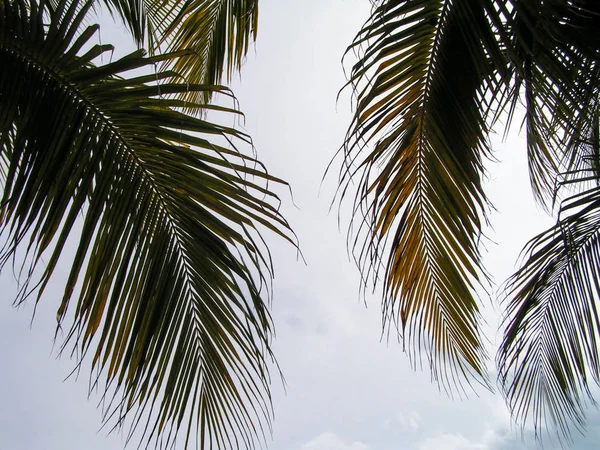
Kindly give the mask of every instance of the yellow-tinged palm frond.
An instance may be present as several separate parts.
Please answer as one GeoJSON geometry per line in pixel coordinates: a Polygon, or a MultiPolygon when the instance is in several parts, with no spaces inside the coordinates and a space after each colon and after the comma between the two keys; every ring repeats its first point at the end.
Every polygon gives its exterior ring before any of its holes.
{"type": "MultiPolygon", "coordinates": [[[[169,62],[166,64],[185,78],[188,83],[214,85],[229,80],[234,72],[240,69],[251,43],[255,40],[258,26],[258,0],[103,0],[109,9],[120,16],[140,45],[145,41],[151,52],[162,50],[174,52],[184,49],[191,52],[186,56],[169,62]]],[[[208,103],[211,92],[190,90],[179,95],[180,98],[193,103],[208,103]]],[[[192,106],[187,112],[197,112],[192,106]]]]}
{"type": "MultiPolygon", "coordinates": [[[[227,92],[225,88],[173,82],[175,72],[154,70],[155,64],[176,59],[178,54],[158,55],[147,59],[140,50],[108,64],[97,66],[92,61],[111,46],[86,45],[98,27],[81,25],[92,3],[60,1],[50,8],[45,1],[3,0],[0,4],[0,155],[3,194],[0,206],[0,225],[5,244],[0,260],[4,265],[18,249],[25,250],[32,265],[41,269],[39,284],[28,283],[21,292],[21,299],[33,292],[40,298],[56,268],[68,239],[79,239],[57,315],[59,328],[73,318],[65,342],[91,357],[93,370],[103,376],[107,393],[107,423],[120,424],[125,415],[144,441],[168,447],[180,433],[200,448],[227,448],[252,447],[263,439],[271,418],[269,374],[271,319],[265,302],[272,268],[259,231],[268,230],[292,241],[289,227],[277,211],[278,201],[267,185],[282,182],[268,174],[258,162],[232,145],[250,145],[249,138],[239,131],[178,111],[185,103],[171,96],[183,92],[227,92]],[[138,70],[150,68],[148,76],[138,70]]],[[[230,115],[238,111],[189,103],[185,106],[230,115]]]]}
{"type": "MultiPolygon", "coordinates": [[[[164,21],[168,26],[156,24],[155,28],[170,51],[177,51],[184,49],[193,49],[193,54],[185,58],[180,58],[170,66],[185,77],[189,83],[218,84],[225,78],[229,80],[235,70],[240,69],[251,43],[256,37],[258,26],[258,0],[187,0],[178,15],[172,22],[164,21]]],[[[209,96],[196,93],[186,93],[182,98],[196,103],[208,101],[209,96]]],[[[153,10],[149,10],[150,15],[154,14],[153,10]]]]}
{"type": "Polygon", "coordinates": [[[503,50],[496,39],[499,24],[504,20],[492,1],[480,0],[457,1],[435,0],[388,0],[379,2],[350,49],[363,53],[352,69],[351,80],[357,94],[357,108],[344,150],[345,160],[341,175],[342,186],[360,175],[355,208],[363,220],[354,245],[356,258],[365,278],[372,276],[376,283],[383,270],[384,302],[384,322],[398,324],[411,355],[418,350],[426,351],[433,376],[444,386],[451,388],[466,379],[486,382],[485,353],[481,340],[479,324],[480,316],[475,287],[485,280],[478,247],[487,202],[481,186],[482,161],[488,151],[486,119],[493,113],[489,100],[504,87],[502,69],[507,66],[503,50]]]}

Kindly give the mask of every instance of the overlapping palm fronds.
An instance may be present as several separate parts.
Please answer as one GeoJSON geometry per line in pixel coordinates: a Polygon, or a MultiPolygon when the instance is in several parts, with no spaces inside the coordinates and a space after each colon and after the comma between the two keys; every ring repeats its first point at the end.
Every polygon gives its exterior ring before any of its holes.
{"type": "Polygon", "coordinates": [[[559,185],[560,189],[574,188],[577,192],[562,202],[556,225],[532,239],[526,248],[528,257],[524,265],[511,279],[507,286],[510,294],[506,315],[507,327],[498,357],[501,381],[511,408],[523,423],[529,419],[534,423],[536,432],[549,423],[555,426],[561,439],[569,439],[572,425],[581,430],[585,429],[585,411],[588,399],[594,402],[590,382],[600,383],[600,317],[597,312],[600,298],[600,196],[598,166],[600,151],[598,108],[593,106],[586,133],[577,140],[570,139],[577,149],[570,149],[586,167],[566,173],[559,185]]]}
{"type": "MultiPolygon", "coordinates": [[[[256,37],[258,26],[258,0],[188,0],[181,9],[177,17],[165,28],[157,27],[158,32],[165,36],[164,40],[169,51],[178,51],[182,49],[191,49],[195,53],[188,57],[178,59],[171,67],[186,77],[190,83],[217,84],[224,79],[229,80],[234,72],[240,69],[251,43],[256,37]]],[[[187,94],[182,98],[198,103],[208,101],[209,95],[187,94]]]]}
{"type": "Polygon", "coordinates": [[[582,136],[583,129],[590,125],[590,105],[596,101],[598,73],[597,59],[577,36],[584,32],[580,27],[586,27],[591,37],[595,33],[593,17],[598,14],[581,7],[587,2],[569,2],[560,0],[549,2],[536,0],[512,2],[514,8],[506,25],[512,37],[511,52],[511,66],[515,73],[515,102],[523,95],[525,107],[528,156],[531,182],[535,196],[543,206],[550,207],[555,195],[557,178],[562,173],[582,168],[578,162],[581,156],[573,142],[582,136]]]}
{"type": "Polygon", "coordinates": [[[597,331],[596,319],[598,247],[596,240],[598,161],[597,155],[600,36],[598,2],[583,0],[413,0],[375,0],[372,15],[349,49],[360,53],[351,75],[357,106],[346,144],[341,180],[343,190],[352,179],[360,179],[354,209],[361,223],[352,247],[364,276],[384,283],[384,323],[397,322],[411,353],[424,349],[434,374],[445,385],[458,383],[466,377],[485,378],[476,288],[485,278],[478,245],[487,205],[481,186],[484,159],[489,152],[487,138],[490,127],[507,110],[509,123],[519,102],[523,102],[531,183],[536,198],[551,209],[553,202],[565,198],[557,225],[531,241],[529,260],[511,281],[514,294],[506,314],[509,326],[498,358],[503,386],[511,407],[519,419],[532,419],[538,428],[547,420],[566,436],[571,422],[583,424],[583,393],[588,392],[588,380],[597,377],[597,331]]]}
{"type": "Polygon", "coordinates": [[[599,5],[593,1],[514,2],[512,29],[515,44],[513,58],[517,83],[524,87],[528,151],[532,184],[535,195],[549,206],[551,202],[560,202],[556,226],[536,236],[528,245],[526,264],[510,279],[505,323],[507,327],[497,358],[501,384],[511,409],[522,423],[532,420],[538,434],[544,426],[555,427],[561,439],[569,439],[571,426],[584,428],[586,399],[590,396],[590,380],[599,381],[597,354],[599,336],[597,324],[598,278],[598,189],[598,100],[600,84],[600,43],[597,24],[600,19],[599,5]]]}
{"type": "MultiPolygon", "coordinates": [[[[150,52],[159,51],[176,52],[182,50],[188,51],[187,56],[168,61],[166,65],[185,78],[187,82],[194,84],[214,85],[229,80],[234,72],[240,69],[250,45],[256,37],[258,26],[258,0],[103,0],[109,9],[120,16],[140,45],[146,44],[150,52]]],[[[211,95],[210,90],[198,91],[190,90],[179,94],[179,98],[195,103],[207,103],[211,95]]],[[[198,112],[192,106],[187,112],[191,113],[198,112]]]]}
{"type": "MultiPolygon", "coordinates": [[[[158,63],[177,60],[181,53],[145,57],[140,50],[108,64],[95,65],[93,60],[113,47],[89,44],[98,27],[82,25],[92,2],[4,0],[0,5],[0,155],[3,194],[0,206],[0,225],[5,242],[1,262],[5,265],[20,248],[42,273],[23,288],[21,299],[33,292],[39,300],[57,267],[68,240],[78,239],[58,313],[58,327],[71,323],[64,342],[90,357],[98,386],[105,382],[108,424],[119,425],[127,416],[143,442],[169,447],[179,434],[199,448],[250,448],[263,439],[271,417],[269,376],[271,321],[266,302],[272,266],[259,232],[267,230],[293,241],[289,227],[277,211],[278,201],[269,187],[282,182],[268,174],[256,160],[239,149],[250,146],[249,137],[231,128],[180,112],[184,102],[172,96],[184,92],[229,93],[225,88],[172,81],[179,77],[174,71],[155,71],[158,63]]],[[[232,116],[239,111],[189,102],[185,107],[232,116]]]]}
{"type": "Polygon", "coordinates": [[[485,383],[485,353],[479,330],[480,312],[474,288],[485,280],[478,247],[487,201],[481,187],[482,161],[489,150],[487,138],[487,119],[493,112],[490,107],[482,108],[501,84],[497,68],[504,59],[490,15],[496,13],[492,2],[472,0],[459,2],[423,0],[416,1],[393,0],[379,2],[351,48],[365,51],[352,69],[351,82],[358,94],[356,111],[345,148],[345,165],[340,177],[342,184],[361,176],[355,207],[364,219],[355,244],[357,260],[365,275],[384,279],[384,321],[398,323],[410,353],[423,348],[428,355],[433,376],[450,388],[471,376],[485,383]],[[362,236],[365,240],[364,247],[357,244],[362,236]],[[365,150],[372,143],[373,150],[365,150]]]}
{"type": "Polygon", "coordinates": [[[568,438],[572,423],[582,430],[585,425],[585,398],[591,399],[590,381],[600,382],[599,340],[600,332],[600,317],[597,312],[600,289],[600,191],[596,188],[567,200],[560,212],[565,215],[554,227],[533,239],[528,246],[528,258],[525,265],[515,274],[510,285],[512,294],[507,310],[509,320],[499,356],[500,376],[511,409],[522,422],[533,420],[537,434],[545,424],[555,425],[562,438],[568,438]]]}

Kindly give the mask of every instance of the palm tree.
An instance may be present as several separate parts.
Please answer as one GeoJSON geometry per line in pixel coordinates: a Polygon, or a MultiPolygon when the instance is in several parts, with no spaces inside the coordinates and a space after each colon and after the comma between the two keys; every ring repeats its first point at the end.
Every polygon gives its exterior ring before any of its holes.
{"type": "Polygon", "coordinates": [[[18,264],[25,282],[16,301],[21,302],[32,295],[39,302],[70,239],[78,239],[57,315],[57,330],[66,327],[63,349],[69,347],[92,363],[93,384],[104,389],[106,423],[116,427],[128,419],[132,430],[139,430],[141,443],[170,447],[179,433],[201,448],[213,444],[220,448],[252,447],[263,439],[271,418],[269,382],[272,325],[267,305],[272,267],[261,233],[267,230],[295,243],[288,225],[278,212],[278,200],[270,188],[283,182],[268,173],[248,150],[252,145],[249,136],[214,120],[239,116],[237,109],[207,102],[213,95],[232,97],[231,92],[216,83],[239,65],[256,28],[256,4],[252,1],[217,0],[156,2],[110,1],[106,6],[123,19],[140,45],[150,48],[151,57],[140,49],[116,61],[98,62],[113,47],[91,43],[99,25],[88,25],[95,2],[89,0],[1,0],[0,11],[0,171],[3,193],[0,205],[0,226],[5,239],[0,264],[18,264]]]}
{"type": "Polygon", "coordinates": [[[360,55],[351,70],[350,83],[356,95],[356,111],[343,149],[344,161],[340,174],[341,189],[358,177],[358,192],[354,201],[355,220],[360,223],[354,242],[354,255],[365,279],[383,283],[385,324],[397,327],[411,356],[426,355],[434,377],[451,393],[465,381],[487,384],[486,356],[480,329],[480,300],[475,292],[488,284],[488,276],[482,264],[479,243],[490,206],[482,187],[483,161],[492,155],[488,135],[501,119],[510,124],[519,102],[524,106],[530,178],[534,194],[540,203],[557,212],[557,224],[528,243],[526,262],[507,284],[506,332],[497,357],[500,385],[514,414],[523,423],[531,419],[537,430],[548,421],[566,438],[572,425],[581,428],[591,380],[600,383],[598,296],[600,292],[599,125],[598,100],[600,84],[599,2],[578,0],[374,0],[372,14],[349,49],[360,55]]]}

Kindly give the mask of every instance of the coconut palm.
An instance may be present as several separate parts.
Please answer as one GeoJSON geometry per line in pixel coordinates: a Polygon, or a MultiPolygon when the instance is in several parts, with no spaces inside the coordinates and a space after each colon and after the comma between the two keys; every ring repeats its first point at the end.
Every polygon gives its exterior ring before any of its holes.
{"type": "MultiPolygon", "coordinates": [[[[215,122],[219,115],[236,115],[239,111],[210,102],[214,95],[232,95],[218,84],[240,66],[257,28],[257,0],[108,0],[103,3],[127,27],[142,50],[103,65],[97,58],[112,48],[90,43],[98,26],[88,26],[92,1],[3,0],[0,7],[0,166],[3,190],[0,218],[5,243],[0,264],[21,260],[25,283],[16,301],[42,297],[71,236],[79,238],[57,315],[59,328],[68,323],[65,343],[91,362],[95,383],[104,386],[107,423],[118,426],[129,417],[132,430],[140,430],[142,443],[169,446],[179,434],[200,446],[251,447],[262,439],[270,421],[269,374],[271,322],[265,303],[272,266],[259,231],[266,229],[294,241],[269,186],[282,183],[240,148],[250,145],[249,136],[215,122]]],[[[340,173],[342,186],[359,177],[354,219],[360,222],[353,249],[365,280],[383,281],[385,324],[397,327],[414,362],[424,355],[440,384],[451,393],[464,381],[488,384],[477,288],[488,283],[478,246],[489,205],[482,186],[484,161],[491,155],[488,134],[504,117],[509,123],[519,102],[524,103],[530,174],[535,198],[558,213],[556,226],[531,240],[525,264],[510,281],[505,336],[498,357],[501,385],[516,416],[540,426],[548,419],[566,436],[572,423],[582,426],[590,378],[599,383],[597,298],[598,294],[599,165],[598,62],[599,52],[598,5],[592,0],[379,0],[350,49],[360,53],[349,80],[357,95],[357,109],[344,146],[345,163],[340,173]]]]}
{"type": "Polygon", "coordinates": [[[530,178],[534,194],[541,204],[558,212],[556,226],[531,240],[525,263],[509,282],[505,335],[498,354],[499,380],[513,413],[524,423],[531,419],[537,430],[549,420],[565,438],[572,424],[581,427],[591,380],[600,382],[598,297],[600,293],[598,267],[600,263],[598,181],[599,130],[597,105],[600,83],[599,2],[579,0],[374,0],[372,13],[348,51],[358,54],[349,79],[356,96],[356,109],[343,150],[344,162],[340,174],[342,197],[350,180],[359,180],[354,206],[357,229],[353,250],[364,277],[383,284],[383,309],[386,326],[397,327],[414,362],[426,356],[433,376],[451,393],[465,381],[487,384],[486,356],[480,329],[480,287],[488,287],[488,276],[482,264],[479,243],[490,206],[482,186],[485,160],[491,156],[489,133],[502,120],[510,123],[520,102],[524,107],[530,178]]]}
{"type": "Polygon", "coordinates": [[[143,443],[169,447],[178,435],[198,447],[252,447],[263,439],[271,418],[269,375],[272,325],[267,305],[272,267],[261,233],[267,230],[295,242],[287,224],[278,212],[278,201],[270,188],[283,182],[269,174],[249,151],[252,142],[246,134],[218,122],[241,114],[235,108],[205,102],[214,95],[233,96],[227,89],[215,84],[239,63],[255,28],[256,11],[253,1],[143,2],[109,1],[110,9],[124,19],[140,44],[150,42],[151,57],[141,49],[112,62],[110,45],[92,44],[98,25],[89,25],[94,2],[87,0],[1,0],[0,13],[0,173],[3,192],[0,207],[0,224],[4,241],[0,265],[18,265],[23,283],[17,303],[31,296],[38,302],[61,261],[68,263],[68,273],[57,313],[57,330],[64,328],[63,349],[70,348],[91,365],[93,386],[103,389],[107,425],[119,427],[126,419],[143,443]],[[76,242],[76,248],[69,252],[67,242],[76,242]]]}

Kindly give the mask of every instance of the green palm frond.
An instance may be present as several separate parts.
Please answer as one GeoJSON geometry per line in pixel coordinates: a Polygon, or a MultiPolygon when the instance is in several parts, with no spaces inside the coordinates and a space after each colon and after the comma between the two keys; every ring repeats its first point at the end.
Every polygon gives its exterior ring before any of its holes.
{"type": "Polygon", "coordinates": [[[357,93],[357,108],[345,148],[345,162],[340,176],[342,186],[360,175],[360,182],[354,208],[363,220],[354,245],[356,258],[366,280],[370,276],[377,282],[382,270],[384,287],[384,322],[399,324],[411,356],[417,349],[426,350],[433,376],[445,387],[460,385],[462,380],[486,380],[484,364],[486,357],[480,335],[480,315],[474,288],[486,280],[481,264],[478,246],[487,203],[481,184],[483,159],[488,152],[487,122],[494,112],[490,102],[495,94],[506,95],[503,68],[507,66],[504,52],[496,37],[503,19],[492,1],[476,0],[456,2],[440,0],[388,0],[379,2],[351,48],[364,52],[352,70],[351,81],[357,93]]]}
{"type": "Polygon", "coordinates": [[[565,201],[560,213],[565,216],[555,226],[534,238],[528,245],[528,258],[525,264],[512,278],[508,286],[511,297],[506,311],[507,328],[498,355],[499,376],[510,407],[521,423],[532,421],[538,434],[546,424],[555,427],[561,438],[569,439],[571,426],[581,429],[585,426],[585,398],[591,399],[590,380],[600,384],[600,317],[598,313],[598,303],[600,296],[600,189],[596,188],[572,197],[565,201]]]}
{"type": "MultiPolygon", "coordinates": [[[[126,415],[148,445],[154,441],[167,448],[181,431],[187,439],[197,440],[198,448],[252,447],[263,439],[271,418],[269,375],[271,321],[266,302],[272,269],[268,252],[259,233],[265,229],[293,242],[289,227],[277,211],[278,201],[268,186],[282,183],[267,173],[259,163],[233,145],[250,146],[249,138],[237,130],[179,112],[184,103],[172,96],[184,92],[227,93],[225,88],[171,81],[178,76],[172,71],[153,71],[157,63],[178,59],[178,53],[146,58],[141,50],[105,65],[95,66],[92,61],[111,46],[86,45],[98,27],[81,25],[92,3],[62,2],[49,8],[45,1],[3,0],[0,4],[0,138],[3,195],[0,207],[0,224],[5,243],[1,261],[4,265],[20,248],[41,272],[38,284],[27,283],[20,298],[36,293],[39,300],[55,270],[68,240],[79,238],[57,315],[59,328],[73,318],[65,343],[90,356],[94,372],[104,377],[107,399],[107,423],[120,424],[126,415]]],[[[184,106],[231,117],[238,111],[187,102],[184,106]]]]}
{"type": "MultiPolygon", "coordinates": [[[[258,0],[104,0],[109,9],[120,16],[140,45],[146,42],[151,52],[162,50],[173,52],[184,50],[190,51],[187,56],[167,62],[167,66],[183,76],[189,84],[215,85],[230,79],[234,72],[240,69],[251,43],[256,39],[258,24],[258,0]]],[[[180,98],[193,104],[209,102],[211,94],[209,90],[204,91],[190,90],[179,95],[180,98]]],[[[187,112],[197,112],[192,106],[187,112]]]]}
{"type": "MultiPolygon", "coordinates": [[[[240,69],[252,41],[256,39],[258,24],[258,0],[189,0],[172,23],[167,28],[157,28],[171,51],[178,51],[182,49],[191,49],[195,53],[189,57],[177,59],[170,67],[185,76],[187,81],[191,83],[214,84],[220,83],[224,79],[229,80],[234,72],[240,69]]],[[[182,98],[196,103],[207,102],[210,97],[194,93],[186,94],[182,98]]]]}

